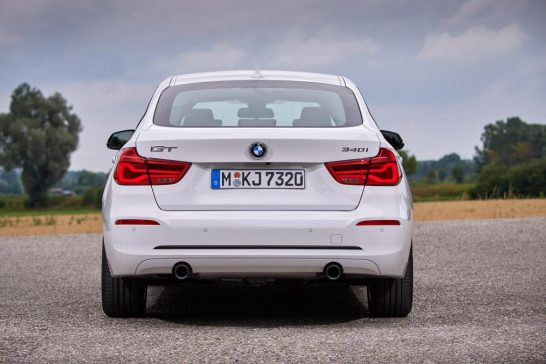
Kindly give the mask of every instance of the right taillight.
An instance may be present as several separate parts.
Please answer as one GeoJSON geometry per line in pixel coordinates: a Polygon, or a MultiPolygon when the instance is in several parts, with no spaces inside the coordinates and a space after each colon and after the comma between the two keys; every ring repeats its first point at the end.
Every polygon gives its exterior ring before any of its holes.
{"type": "Polygon", "coordinates": [[[399,183],[401,177],[395,154],[391,151],[384,148],[380,148],[378,155],[372,158],[331,162],[325,164],[327,168],[336,181],[342,184],[353,185],[384,186],[393,186],[399,183]]]}
{"type": "Polygon", "coordinates": [[[149,159],[142,157],[137,153],[136,148],[124,148],[121,152],[114,176],[115,181],[121,185],[159,185],[174,184],[180,181],[186,173],[190,167],[192,163],[166,160],[149,159]]]}
{"type": "Polygon", "coordinates": [[[395,154],[391,151],[381,147],[377,156],[371,158],[366,185],[371,186],[393,186],[399,183],[401,177],[395,154]]]}

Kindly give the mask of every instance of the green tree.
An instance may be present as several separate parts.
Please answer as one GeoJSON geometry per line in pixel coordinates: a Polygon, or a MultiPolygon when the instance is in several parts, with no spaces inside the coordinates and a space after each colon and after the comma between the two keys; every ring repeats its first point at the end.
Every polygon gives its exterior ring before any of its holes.
{"type": "Polygon", "coordinates": [[[84,170],[79,171],[68,171],[62,180],[54,186],[67,190],[71,190],[79,194],[84,193],[89,187],[94,187],[102,189],[105,185],[108,174],[101,172],[92,172],[84,170]]]}
{"type": "Polygon", "coordinates": [[[518,197],[539,196],[546,196],[546,125],[534,124],[529,124],[515,116],[504,121],[500,120],[493,124],[486,125],[481,139],[483,143],[482,149],[476,148],[477,154],[475,158],[480,167],[476,185],[472,192],[473,196],[486,197],[507,197],[514,196],[518,197]]]}
{"type": "Polygon", "coordinates": [[[19,175],[16,170],[4,171],[0,168],[0,193],[3,194],[16,194],[14,195],[22,194],[22,190],[19,175]]]}
{"type": "Polygon", "coordinates": [[[44,204],[47,194],[47,190],[62,179],[69,167],[71,154],[78,146],[78,135],[81,130],[80,120],[76,114],[72,113],[72,108],[68,106],[66,100],[58,93],[45,98],[37,88],[32,88],[24,82],[13,91],[11,98],[10,111],[0,115],[0,165],[9,170],[16,168],[22,168],[21,179],[28,198],[27,205],[32,206],[44,204]]]}
{"type": "Polygon", "coordinates": [[[429,170],[426,177],[426,181],[429,183],[433,183],[437,182],[438,176],[436,171],[431,169],[432,170],[429,170]]]}
{"type": "Polygon", "coordinates": [[[458,164],[452,168],[451,175],[453,179],[456,183],[463,183],[464,179],[464,175],[465,171],[464,170],[464,166],[460,164],[458,164]]]}
{"type": "Polygon", "coordinates": [[[526,197],[542,197],[546,196],[546,157],[543,158],[533,159],[527,162],[510,167],[501,166],[494,164],[489,164],[483,167],[480,173],[475,187],[471,192],[474,197],[487,198],[526,197]]]}
{"type": "Polygon", "coordinates": [[[511,166],[526,162],[531,159],[540,158],[546,156],[546,125],[534,124],[529,124],[523,121],[518,117],[509,117],[506,121],[500,120],[493,124],[486,125],[482,134],[481,139],[483,144],[482,148],[476,148],[476,155],[475,160],[480,168],[488,164],[493,164],[505,166],[511,166]]]}
{"type": "Polygon", "coordinates": [[[410,177],[414,181],[421,181],[426,182],[431,176],[431,170],[436,171],[436,177],[441,180],[445,180],[449,177],[453,178],[452,172],[454,168],[462,168],[463,176],[463,180],[473,180],[476,169],[475,161],[462,159],[459,155],[455,153],[444,155],[444,156],[437,160],[426,160],[417,162],[417,168],[415,174],[410,177]]]}
{"type": "Polygon", "coordinates": [[[446,155],[445,155],[441,158],[438,161],[438,166],[439,168],[443,168],[448,167],[454,164],[460,164],[462,160],[460,156],[456,153],[451,153],[446,155]]]}
{"type": "Polygon", "coordinates": [[[517,196],[534,197],[542,197],[546,196],[546,157],[542,158],[534,159],[522,164],[511,167],[508,172],[506,177],[510,184],[510,192],[517,196]]]}
{"type": "Polygon", "coordinates": [[[418,163],[416,158],[415,155],[411,155],[410,156],[409,151],[404,150],[400,150],[399,153],[402,158],[404,171],[408,176],[412,175],[416,172],[418,163]]]}
{"type": "Polygon", "coordinates": [[[84,191],[84,192],[82,196],[82,205],[85,206],[91,206],[96,208],[100,208],[102,204],[102,199],[103,189],[101,188],[91,187],[84,191]]]}

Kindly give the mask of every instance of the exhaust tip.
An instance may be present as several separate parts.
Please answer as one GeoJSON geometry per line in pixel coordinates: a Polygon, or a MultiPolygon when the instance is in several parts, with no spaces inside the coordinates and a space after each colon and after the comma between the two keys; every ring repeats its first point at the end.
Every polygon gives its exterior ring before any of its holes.
{"type": "Polygon", "coordinates": [[[323,273],[326,278],[331,281],[336,281],[340,279],[343,275],[343,267],[338,263],[333,262],[328,264],[324,267],[323,273]]]}
{"type": "Polygon", "coordinates": [[[185,280],[191,277],[192,273],[192,269],[190,265],[187,263],[183,262],[179,262],[174,265],[172,270],[174,277],[178,280],[185,280]]]}

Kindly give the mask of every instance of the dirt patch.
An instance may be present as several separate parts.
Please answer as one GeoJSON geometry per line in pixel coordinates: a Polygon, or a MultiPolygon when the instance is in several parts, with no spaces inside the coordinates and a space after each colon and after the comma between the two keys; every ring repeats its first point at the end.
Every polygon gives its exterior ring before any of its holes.
{"type": "Polygon", "coordinates": [[[415,203],[414,208],[414,213],[415,221],[448,220],[496,219],[497,218],[518,218],[546,216],[546,199],[506,199],[504,200],[480,200],[425,202],[415,203]]]}
{"type": "Polygon", "coordinates": [[[102,218],[101,214],[78,214],[76,215],[55,215],[33,216],[0,217],[0,236],[29,235],[85,233],[96,233],[102,231],[102,218]]]}

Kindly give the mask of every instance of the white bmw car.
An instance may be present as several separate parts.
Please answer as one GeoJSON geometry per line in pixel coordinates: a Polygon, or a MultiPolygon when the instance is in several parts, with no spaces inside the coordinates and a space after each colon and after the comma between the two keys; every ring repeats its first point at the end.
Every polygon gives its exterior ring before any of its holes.
{"type": "Polygon", "coordinates": [[[411,312],[413,291],[412,239],[412,196],[397,150],[404,146],[399,134],[380,130],[372,117],[358,88],[348,78],[332,75],[274,71],[234,71],[193,74],[169,77],[159,85],[136,129],[113,133],[107,144],[109,148],[119,150],[103,196],[104,239],[102,265],[102,303],[105,314],[112,317],[142,316],[145,312],[147,286],[178,282],[188,284],[206,280],[239,279],[245,281],[299,280],[367,286],[369,313],[374,316],[406,316],[411,312]]]}

